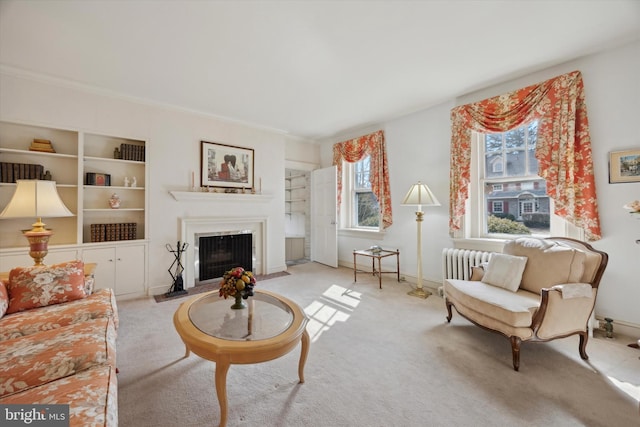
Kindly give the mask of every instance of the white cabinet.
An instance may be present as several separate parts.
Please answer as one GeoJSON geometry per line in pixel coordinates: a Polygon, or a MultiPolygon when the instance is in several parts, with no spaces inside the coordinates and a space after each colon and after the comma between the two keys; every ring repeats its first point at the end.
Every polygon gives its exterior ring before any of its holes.
{"type": "Polygon", "coordinates": [[[97,265],[94,273],[95,279],[95,286],[97,289],[104,288],[112,288],[117,296],[133,294],[142,294],[146,288],[146,245],[140,244],[136,245],[125,245],[89,248],[85,248],[82,253],[82,258],[85,263],[96,263],[97,265]]]}
{"type": "Polygon", "coordinates": [[[286,237],[285,257],[286,261],[298,260],[304,258],[304,237],[286,237]]]}
{"type": "MultiPolygon", "coordinates": [[[[49,253],[43,262],[50,264],[80,258],[98,264],[97,287],[113,287],[118,295],[144,292],[147,274],[146,252],[147,248],[148,192],[147,142],[143,139],[99,134],[76,130],[0,121],[0,208],[8,203],[16,188],[15,179],[44,179],[44,171],[49,172],[65,205],[74,213],[74,217],[56,218],[44,218],[47,228],[55,231],[49,242],[49,253]],[[35,139],[50,141],[55,152],[30,150],[35,139]],[[112,209],[108,201],[114,192],[120,199],[120,208],[112,209]]],[[[7,271],[16,266],[29,266],[34,262],[28,254],[28,243],[20,231],[29,228],[36,218],[0,219],[0,271],[7,271]]]]}

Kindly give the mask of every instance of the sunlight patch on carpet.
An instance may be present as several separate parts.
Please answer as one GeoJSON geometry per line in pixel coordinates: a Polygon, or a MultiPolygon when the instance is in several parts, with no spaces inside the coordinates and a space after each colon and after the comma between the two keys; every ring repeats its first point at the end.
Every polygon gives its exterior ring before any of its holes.
{"type": "Polygon", "coordinates": [[[337,285],[331,285],[322,295],[321,300],[315,300],[305,308],[305,312],[309,318],[307,326],[307,330],[310,335],[312,343],[317,341],[323,332],[327,331],[337,322],[346,322],[349,318],[351,313],[360,303],[362,294],[337,285]]]}
{"type": "MultiPolygon", "coordinates": [[[[620,381],[613,377],[609,376],[607,377],[613,385],[633,398],[640,403],[640,385],[635,385],[628,382],[624,382],[620,381]]],[[[639,408],[640,411],[640,405],[639,408]]]]}

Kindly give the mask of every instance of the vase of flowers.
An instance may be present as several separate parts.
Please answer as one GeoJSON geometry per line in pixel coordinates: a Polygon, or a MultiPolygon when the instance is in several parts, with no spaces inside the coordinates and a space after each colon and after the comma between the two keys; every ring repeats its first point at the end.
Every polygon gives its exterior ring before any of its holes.
{"type": "Polygon", "coordinates": [[[230,307],[233,309],[241,309],[246,308],[246,303],[243,301],[254,295],[253,290],[256,283],[255,277],[251,271],[247,271],[240,267],[236,267],[224,273],[220,286],[219,295],[224,298],[233,297],[235,298],[235,303],[230,307]]]}

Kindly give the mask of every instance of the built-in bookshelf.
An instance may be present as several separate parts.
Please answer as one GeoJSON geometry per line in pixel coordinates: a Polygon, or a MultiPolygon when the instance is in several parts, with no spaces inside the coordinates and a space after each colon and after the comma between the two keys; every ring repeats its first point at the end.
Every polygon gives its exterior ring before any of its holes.
{"type": "MultiPolygon", "coordinates": [[[[63,218],[42,218],[48,228],[55,231],[49,242],[51,259],[72,255],[92,263],[91,254],[99,254],[101,262],[117,264],[117,256],[108,257],[104,254],[117,253],[118,246],[126,246],[128,251],[135,250],[137,261],[142,260],[143,270],[131,276],[146,278],[148,191],[147,142],[143,139],[109,135],[72,129],[0,121],[0,206],[5,207],[15,191],[17,179],[49,179],[55,181],[59,196],[75,216],[63,218]],[[109,201],[115,194],[120,201],[118,209],[111,208],[109,201]],[[9,164],[14,172],[9,176],[9,164]],[[96,252],[100,248],[105,250],[96,252]]],[[[0,252],[3,270],[12,265],[29,265],[32,261],[28,254],[28,244],[21,231],[29,228],[36,218],[0,219],[0,252]]],[[[111,270],[116,267],[103,265],[103,287],[118,287],[109,282],[119,276],[111,270]]],[[[140,284],[120,285],[127,293],[141,290],[140,284]]],[[[95,273],[100,276],[101,266],[95,273]]],[[[44,262],[52,262],[48,257],[44,262]]]]}

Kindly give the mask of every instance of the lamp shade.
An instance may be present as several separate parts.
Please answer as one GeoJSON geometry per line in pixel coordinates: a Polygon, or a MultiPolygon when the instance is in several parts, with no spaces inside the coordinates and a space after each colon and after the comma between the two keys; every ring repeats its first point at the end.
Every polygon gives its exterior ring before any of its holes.
{"type": "Polygon", "coordinates": [[[439,202],[435,196],[426,184],[422,184],[419,180],[417,184],[413,184],[403,200],[402,205],[409,206],[440,206],[439,202]]]}
{"type": "Polygon", "coordinates": [[[38,180],[18,180],[16,189],[10,201],[0,214],[0,218],[51,217],[68,217],[74,215],[63,203],[56,189],[56,182],[52,181],[38,180]]]}

